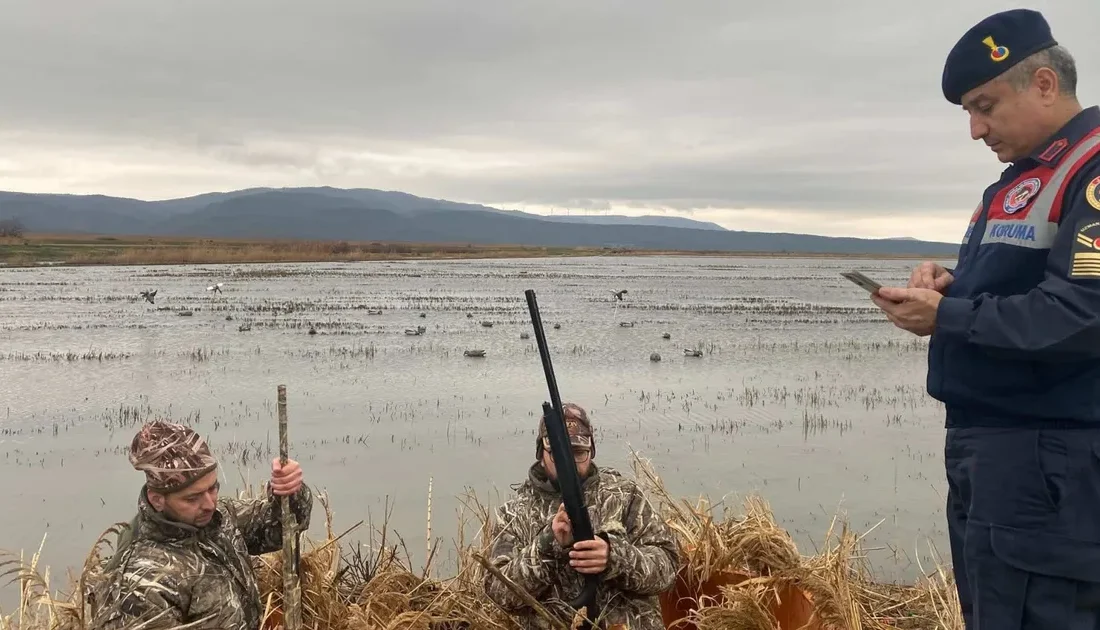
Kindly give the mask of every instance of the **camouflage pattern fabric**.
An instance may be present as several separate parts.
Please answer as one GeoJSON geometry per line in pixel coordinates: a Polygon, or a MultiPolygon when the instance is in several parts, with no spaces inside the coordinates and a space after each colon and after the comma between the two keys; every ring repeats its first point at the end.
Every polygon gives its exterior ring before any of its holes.
{"type": "MultiPolygon", "coordinates": [[[[586,448],[592,447],[592,432],[591,423],[585,410],[577,404],[565,402],[562,406],[562,413],[566,426],[571,445],[586,448]]],[[[549,449],[549,441],[545,418],[540,421],[539,430],[539,438],[545,447],[549,449]]]]}
{"type": "MultiPolygon", "coordinates": [[[[610,542],[609,559],[597,596],[601,611],[597,626],[625,624],[632,630],[664,630],[658,594],[672,588],[679,565],[679,549],[670,529],[635,483],[611,468],[599,468],[593,463],[583,488],[594,533],[606,535],[610,542]]],[[[554,539],[550,524],[562,501],[560,493],[548,478],[541,463],[536,463],[529,469],[528,480],[517,489],[517,496],[499,508],[490,533],[493,543],[490,561],[501,573],[529,593],[566,624],[574,618],[567,602],[581,593],[585,577],[569,566],[568,548],[562,548],[554,539]]],[[[504,609],[514,615],[524,628],[541,630],[550,627],[501,581],[487,573],[484,584],[487,595],[504,609]]]]}
{"type": "MultiPolygon", "coordinates": [[[[277,551],[283,548],[280,499],[268,490],[267,497],[248,501],[221,499],[214,517],[208,525],[198,528],[169,520],[150,506],[142,487],[138,513],[129,532],[106,571],[95,585],[92,597],[94,613],[90,630],[165,630],[182,627],[204,630],[259,630],[263,611],[251,556],[277,551]]],[[[308,529],[313,502],[311,490],[304,484],[290,500],[301,532],[308,529]]]]}
{"type": "Polygon", "coordinates": [[[145,473],[148,488],[166,494],[177,491],[217,468],[217,463],[204,439],[189,427],[160,421],[154,421],[144,425],[132,441],[129,457],[131,463],[135,469],[145,473]]]}

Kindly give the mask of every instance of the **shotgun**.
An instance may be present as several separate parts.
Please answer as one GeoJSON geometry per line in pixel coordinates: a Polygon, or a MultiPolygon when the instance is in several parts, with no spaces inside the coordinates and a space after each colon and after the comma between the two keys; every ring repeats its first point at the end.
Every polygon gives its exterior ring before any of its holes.
{"type": "MultiPolygon", "coordinates": [[[[592,540],[594,535],[588,512],[584,502],[583,492],[562,412],[562,404],[534,291],[528,288],[525,293],[551,401],[542,405],[549,439],[565,510],[570,520],[574,541],[592,540]]],[[[599,616],[596,596],[600,576],[587,574],[585,578],[585,585],[579,596],[568,604],[575,610],[586,607],[586,620],[579,627],[585,630],[591,629],[591,620],[599,616]]]]}

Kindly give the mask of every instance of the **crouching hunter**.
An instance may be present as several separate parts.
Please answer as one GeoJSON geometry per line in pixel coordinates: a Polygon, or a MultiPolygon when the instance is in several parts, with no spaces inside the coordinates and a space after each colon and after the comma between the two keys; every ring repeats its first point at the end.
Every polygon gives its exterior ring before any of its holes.
{"type": "Polygon", "coordinates": [[[277,551],[282,547],[280,496],[288,496],[301,532],[308,528],[312,505],[311,491],[302,481],[302,469],[292,459],[282,466],[278,458],[273,461],[271,479],[264,498],[247,501],[220,498],[217,464],[204,440],[188,427],[156,421],[145,425],[134,438],[129,452],[132,466],[145,474],[146,482],[138,494],[138,509],[93,593],[95,612],[90,628],[98,630],[193,628],[207,630],[259,630],[263,611],[251,556],[277,551]]]}
{"type": "MultiPolygon", "coordinates": [[[[574,404],[566,404],[562,410],[595,537],[589,541],[574,541],[560,490],[544,417],[541,421],[535,451],[536,462],[529,467],[527,480],[518,487],[516,496],[498,509],[491,531],[492,548],[490,561],[509,580],[539,601],[551,614],[568,624],[574,615],[566,603],[582,591],[586,574],[601,576],[597,597],[599,628],[622,624],[634,630],[656,630],[664,628],[658,595],[672,587],[679,567],[679,549],[669,527],[634,482],[611,468],[598,468],[594,462],[595,448],[591,425],[585,410],[574,404]]],[[[491,574],[484,579],[487,595],[527,628],[538,629],[550,627],[514,591],[491,574]]]]}

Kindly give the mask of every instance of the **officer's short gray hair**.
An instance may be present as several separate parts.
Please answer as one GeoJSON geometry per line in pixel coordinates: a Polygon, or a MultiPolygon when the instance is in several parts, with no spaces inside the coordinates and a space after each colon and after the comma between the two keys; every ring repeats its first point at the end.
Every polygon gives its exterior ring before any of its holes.
{"type": "Polygon", "coordinates": [[[1035,72],[1041,68],[1046,67],[1054,71],[1058,79],[1060,92],[1067,96],[1075,97],[1078,77],[1075,60],[1068,50],[1059,45],[1038,52],[1021,61],[1005,73],[1004,77],[1017,91],[1025,89],[1031,85],[1035,72]]]}

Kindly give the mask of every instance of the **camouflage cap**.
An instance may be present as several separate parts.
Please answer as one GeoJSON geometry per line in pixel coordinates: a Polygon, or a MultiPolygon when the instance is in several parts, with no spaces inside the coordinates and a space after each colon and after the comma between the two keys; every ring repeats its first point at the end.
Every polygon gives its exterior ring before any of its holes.
{"type": "MultiPolygon", "coordinates": [[[[591,423],[585,410],[577,404],[564,402],[562,411],[570,440],[572,446],[592,449],[593,444],[591,423]]],[[[546,425],[546,420],[544,416],[540,422],[539,438],[546,449],[550,448],[546,425]]]]}
{"type": "Polygon", "coordinates": [[[144,425],[132,441],[129,459],[134,468],[145,473],[148,488],[157,492],[170,493],[184,488],[216,468],[217,463],[204,439],[189,427],[161,421],[153,421],[144,425]]]}

